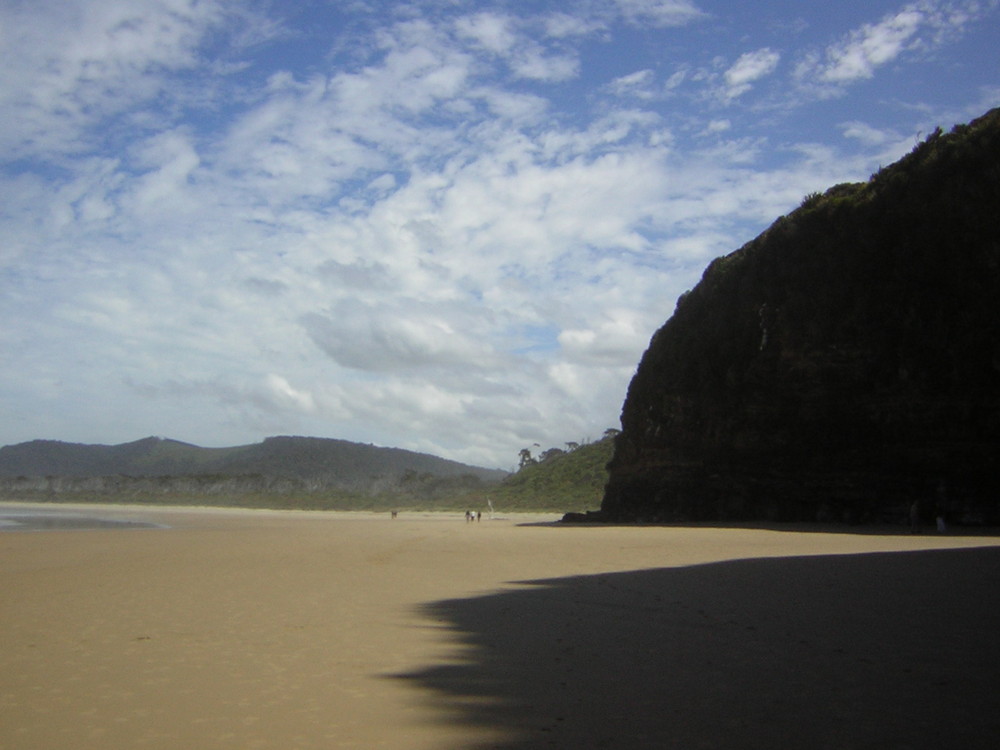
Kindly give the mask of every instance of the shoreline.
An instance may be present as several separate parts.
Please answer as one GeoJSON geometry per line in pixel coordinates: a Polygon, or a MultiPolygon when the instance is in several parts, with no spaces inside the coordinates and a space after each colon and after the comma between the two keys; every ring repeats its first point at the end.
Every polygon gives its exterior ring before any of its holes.
{"type": "MultiPolygon", "coordinates": [[[[453,510],[399,510],[397,518],[393,519],[389,510],[364,510],[277,508],[261,508],[257,507],[142,503],[35,501],[0,500],[0,517],[21,511],[56,515],[63,513],[106,516],[181,515],[203,515],[298,518],[411,521],[416,520],[464,521],[464,512],[453,510]]],[[[855,524],[824,522],[707,521],[703,522],[585,522],[563,521],[564,512],[545,510],[519,510],[507,513],[496,511],[492,519],[484,512],[481,521],[510,521],[521,524],[535,524],[584,529],[636,528],[748,530],[809,534],[833,534],[875,536],[897,536],[935,538],[1000,538],[1000,527],[951,525],[942,533],[929,523],[923,525],[917,534],[913,534],[908,526],[888,524],[855,524]]]]}
{"type": "MultiPolygon", "coordinates": [[[[73,503],[0,500],[0,517],[21,512],[58,515],[65,514],[125,516],[158,515],[174,516],[181,515],[216,515],[226,517],[246,516],[251,517],[274,517],[358,520],[431,520],[464,521],[464,511],[399,511],[397,518],[391,518],[391,511],[353,510],[328,510],[281,508],[262,508],[235,506],[189,505],[166,505],[135,503],[73,503]]],[[[518,511],[510,513],[495,513],[492,519],[483,513],[482,521],[555,522],[561,518],[562,514],[549,511],[518,511]]]]}

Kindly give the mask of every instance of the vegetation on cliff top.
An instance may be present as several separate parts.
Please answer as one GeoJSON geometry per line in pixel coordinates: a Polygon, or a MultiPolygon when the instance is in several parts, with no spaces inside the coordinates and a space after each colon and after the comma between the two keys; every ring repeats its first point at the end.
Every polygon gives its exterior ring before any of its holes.
{"type": "Polygon", "coordinates": [[[611,458],[614,444],[613,430],[600,440],[580,445],[569,450],[552,452],[542,461],[526,464],[515,474],[510,475],[498,485],[490,489],[489,493],[497,509],[518,510],[587,511],[599,508],[608,478],[607,465],[611,458]]]}

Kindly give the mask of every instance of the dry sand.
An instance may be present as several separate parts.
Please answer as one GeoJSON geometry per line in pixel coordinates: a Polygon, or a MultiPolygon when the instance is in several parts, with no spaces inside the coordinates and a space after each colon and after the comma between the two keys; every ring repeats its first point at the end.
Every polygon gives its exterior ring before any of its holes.
{"type": "MultiPolygon", "coordinates": [[[[102,748],[365,748],[778,748],[993,748],[1000,735],[1000,538],[975,536],[825,533],[756,529],[552,526],[552,516],[523,516],[468,525],[460,515],[375,514],[49,506],[43,512],[169,527],[73,528],[0,532],[0,749],[102,748]]],[[[35,513],[29,506],[0,505],[0,515],[35,513]]]]}

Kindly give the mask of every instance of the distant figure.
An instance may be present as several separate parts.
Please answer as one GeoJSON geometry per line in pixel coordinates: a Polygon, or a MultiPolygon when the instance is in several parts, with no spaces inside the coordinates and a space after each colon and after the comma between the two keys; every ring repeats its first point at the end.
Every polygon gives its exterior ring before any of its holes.
{"type": "Polygon", "coordinates": [[[476,520],[477,522],[481,521],[481,511],[477,511],[476,514],[476,520]]]}
{"type": "Polygon", "coordinates": [[[392,511],[391,512],[391,517],[392,519],[396,519],[398,515],[398,511],[394,510],[392,511]]]}
{"type": "Polygon", "coordinates": [[[937,498],[935,506],[937,530],[940,533],[946,533],[947,529],[946,527],[945,516],[949,507],[947,484],[944,478],[939,480],[937,491],[937,498]]]}
{"type": "Polygon", "coordinates": [[[915,534],[919,533],[919,500],[916,500],[911,504],[909,513],[911,534],[915,534]]]}
{"type": "Polygon", "coordinates": [[[473,519],[473,515],[471,511],[467,510],[465,514],[465,519],[467,523],[471,522],[473,519]]]}

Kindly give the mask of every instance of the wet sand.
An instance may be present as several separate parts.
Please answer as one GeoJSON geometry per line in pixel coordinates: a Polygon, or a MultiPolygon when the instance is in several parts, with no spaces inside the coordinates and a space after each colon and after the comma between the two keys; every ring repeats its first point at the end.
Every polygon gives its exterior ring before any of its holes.
{"type": "Polygon", "coordinates": [[[553,516],[521,516],[466,524],[461,514],[373,514],[122,507],[37,508],[0,504],[0,516],[69,513],[103,522],[0,532],[0,749],[94,748],[424,748],[991,747],[1000,733],[1000,702],[995,685],[1000,663],[1000,539],[990,536],[826,533],[760,529],[552,526],[553,516]]]}

